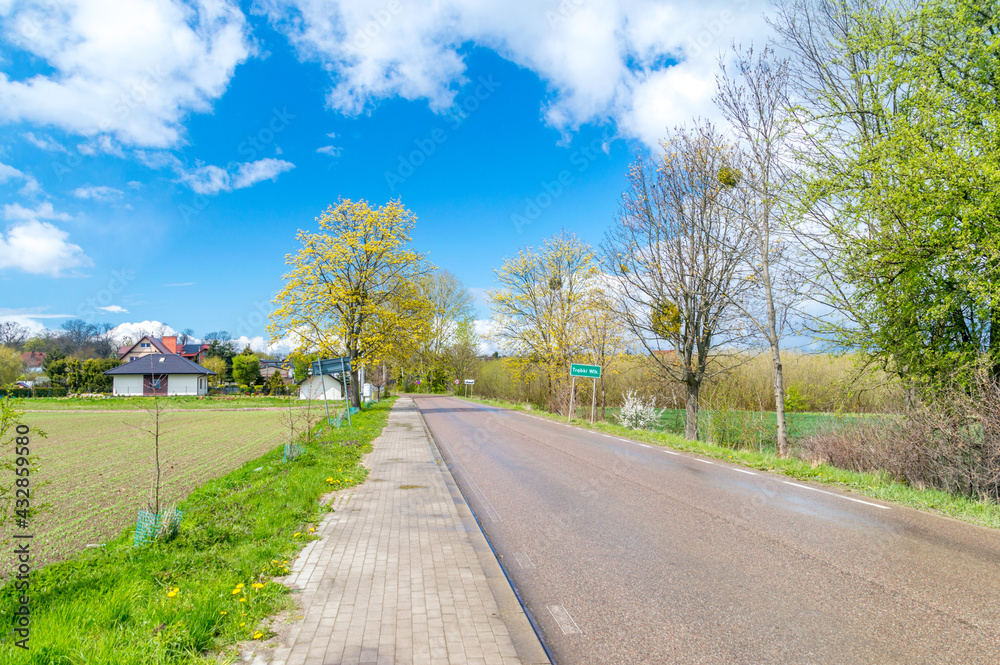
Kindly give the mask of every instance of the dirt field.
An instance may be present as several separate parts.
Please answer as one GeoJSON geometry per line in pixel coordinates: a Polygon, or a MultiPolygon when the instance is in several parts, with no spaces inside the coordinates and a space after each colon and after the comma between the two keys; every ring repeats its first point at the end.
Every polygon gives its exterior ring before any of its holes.
{"type": "MultiPolygon", "coordinates": [[[[32,484],[50,482],[32,493],[33,502],[46,502],[54,505],[35,526],[36,566],[62,559],[87,545],[100,543],[135,525],[137,509],[145,507],[150,493],[153,465],[153,437],[137,428],[152,429],[152,416],[144,412],[64,412],[28,413],[25,419],[31,428],[47,431],[47,439],[33,437],[32,446],[41,467],[32,484]]],[[[222,475],[284,443],[288,438],[287,411],[203,411],[175,411],[162,414],[160,456],[162,473],[161,500],[168,503],[182,498],[192,489],[210,479],[222,475]]]]}

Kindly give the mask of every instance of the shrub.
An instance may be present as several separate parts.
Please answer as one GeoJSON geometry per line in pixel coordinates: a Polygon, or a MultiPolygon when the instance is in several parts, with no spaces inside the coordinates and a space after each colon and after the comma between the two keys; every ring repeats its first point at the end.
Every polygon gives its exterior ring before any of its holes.
{"type": "Polygon", "coordinates": [[[632,429],[648,429],[659,420],[662,415],[662,410],[655,409],[653,398],[644,399],[633,391],[627,391],[621,410],[617,417],[620,425],[632,429]]]}
{"type": "Polygon", "coordinates": [[[817,433],[801,441],[804,456],[814,462],[828,462],[833,465],[857,471],[883,470],[899,480],[919,488],[930,487],[975,498],[1000,502],[1000,384],[981,373],[971,393],[956,389],[939,395],[933,402],[921,405],[898,417],[873,418],[861,424],[817,433]]]}

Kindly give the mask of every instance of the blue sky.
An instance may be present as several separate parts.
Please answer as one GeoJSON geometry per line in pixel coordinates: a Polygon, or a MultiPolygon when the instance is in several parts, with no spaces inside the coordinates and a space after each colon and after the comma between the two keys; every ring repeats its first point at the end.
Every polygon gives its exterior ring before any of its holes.
{"type": "Polygon", "coordinates": [[[262,345],[269,302],[280,287],[285,255],[296,250],[295,234],[341,196],[380,204],[397,197],[418,216],[413,245],[478,293],[493,286],[492,269],[524,247],[567,228],[596,245],[615,213],[627,166],[671,126],[698,115],[713,117],[710,101],[716,56],[733,39],[747,41],[762,35],[761,3],[564,0],[557,2],[473,0],[362,2],[358,0],[197,0],[63,1],[0,0],[0,293],[0,318],[56,329],[68,316],[123,326],[158,321],[202,335],[222,328],[262,345]]]}

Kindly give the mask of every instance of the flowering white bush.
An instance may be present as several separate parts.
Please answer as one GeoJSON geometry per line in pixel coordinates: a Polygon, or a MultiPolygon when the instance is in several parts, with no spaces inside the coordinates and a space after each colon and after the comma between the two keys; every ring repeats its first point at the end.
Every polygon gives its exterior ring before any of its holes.
{"type": "Polygon", "coordinates": [[[620,413],[617,417],[620,425],[633,429],[648,429],[661,418],[662,410],[654,409],[654,401],[652,397],[644,399],[632,390],[626,394],[620,413]]]}

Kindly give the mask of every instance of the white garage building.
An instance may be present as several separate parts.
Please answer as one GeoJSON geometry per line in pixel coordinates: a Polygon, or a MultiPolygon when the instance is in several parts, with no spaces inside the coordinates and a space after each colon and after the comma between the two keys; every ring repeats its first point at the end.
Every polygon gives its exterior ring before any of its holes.
{"type": "Polygon", "coordinates": [[[344,400],[343,385],[339,373],[320,376],[310,376],[301,383],[299,389],[299,399],[308,399],[319,400],[324,399],[324,387],[325,389],[325,399],[330,400],[344,400]]]}
{"type": "Polygon", "coordinates": [[[208,391],[208,377],[215,373],[177,354],[151,354],[136,358],[104,373],[113,377],[113,392],[114,396],[162,395],[205,395],[208,391]]]}

